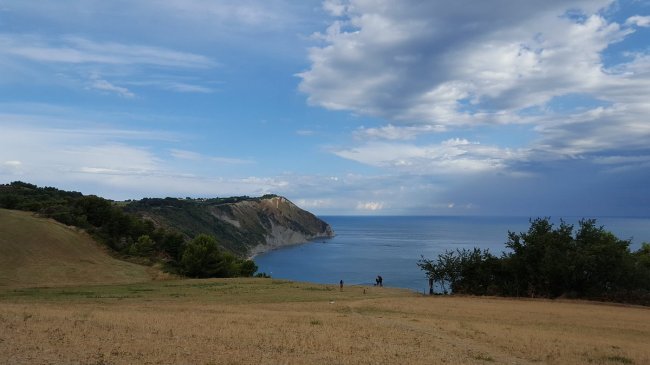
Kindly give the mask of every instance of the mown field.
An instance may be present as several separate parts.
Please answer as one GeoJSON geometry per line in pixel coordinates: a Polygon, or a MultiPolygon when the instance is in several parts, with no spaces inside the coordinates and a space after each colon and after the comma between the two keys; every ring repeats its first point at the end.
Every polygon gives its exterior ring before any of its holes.
{"type": "Polygon", "coordinates": [[[148,283],[57,288],[8,289],[0,290],[0,364],[492,364],[650,364],[650,308],[591,303],[471,297],[427,297],[397,289],[366,287],[347,287],[341,292],[338,287],[267,279],[212,279],[204,280],[153,281],[148,283]]]}

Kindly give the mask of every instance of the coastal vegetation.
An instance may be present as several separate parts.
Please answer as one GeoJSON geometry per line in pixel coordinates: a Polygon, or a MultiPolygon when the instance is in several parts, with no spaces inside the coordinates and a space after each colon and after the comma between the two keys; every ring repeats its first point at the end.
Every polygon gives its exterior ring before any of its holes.
{"type": "Polygon", "coordinates": [[[422,258],[418,263],[433,283],[437,283],[444,293],[450,291],[458,294],[541,297],[546,298],[581,298],[642,304],[650,306],[650,244],[644,242],[636,252],[629,251],[630,241],[620,239],[603,227],[598,226],[595,219],[582,219],[577,228],[562,221],[557,227],[547,217],[531,220],[528,231],[520,233],[508,232],[507,251],[498,257],[487,250],[473,249],[447,250],[435,259],[422,258]]]}
{"type": "MultiPolygon", "coordinates": [[[[34,212],[43,217],[53,219],[65,225],[79,228],[107,247],[114,256],[140,264],[151,265],[160,265],[168,272],[190,276],[252,276],[257,269],[254,262],[233,254],[224,249],[212,249],[209,260],[196,262],[191,265],[183,264],[183,257],[194,248],[194,237],[188,237],[176,230],[156,224],[150,220],[125,211],[123,205],[94,195],[84,195],[78,192],[61,190],[51,187],[38,187],[32,184],[21,182],[14,182],[6,185],[0,185],[0,208],[34,212]],[[211,266],[214,261],[226,263],[223,270],[213,270],[209,267],[201,268],[195,266],[204,263],[211,266]]],[[[218,244],[215,238],[211,237],[216,248],[218,244]]],[[[230,200],[240,200],[245,198],[230,198],[230,200]]]]}
{"type": "Polygon", "coordinates": [[[127,202],[123,208],[127,212],[154,222],[159,225],[173,229],[189,239],[201,234],[208,234],[217,238],[219,245],[235,255],[250,256],[282,245],[302,243],[318,237],[331,237],[333,233],[329,225],[312,214],[298,207],[285,198],[276,195],[268,194],[258,198],[242,197],[203,199],[149,198],[127,202]]]}

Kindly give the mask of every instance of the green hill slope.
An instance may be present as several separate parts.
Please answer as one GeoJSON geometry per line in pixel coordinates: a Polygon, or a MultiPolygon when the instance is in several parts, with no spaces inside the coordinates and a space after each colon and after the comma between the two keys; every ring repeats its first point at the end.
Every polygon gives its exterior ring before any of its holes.
{"type": "Polygon", "coordinates": [[[157,226],[175,230],[190,238],[200,234],[207,234],[215,236],[220,245],[241,256],[255,255],[282,246],[307,242],[313,239],[333,236],[334,232],[329,225],[309,212],[302,209],[283,197],[271,195],[258,198],[238,197],[221,199],[189,200],[171,198],[159,199],[145,199],[130,202],[124,206],[126,212],[132,213],[152,222],[157,226]]]}
{"type": "Polygon", "coordinates": [[[107,254],[104,248],[84,233],[49,219],[38,218],[28,212],[0,209],[0,288],[47,286],[60,286],[88,284],[129,283],[151,280],[151,268],[118,260],[107,254]]]}

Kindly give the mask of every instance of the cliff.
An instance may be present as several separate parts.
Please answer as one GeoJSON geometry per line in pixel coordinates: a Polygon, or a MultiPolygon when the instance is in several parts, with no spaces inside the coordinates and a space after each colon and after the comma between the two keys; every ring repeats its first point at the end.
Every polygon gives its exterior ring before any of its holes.
{"type": "Polygon", "coordinates": [[[284,197],[269,195],[259,198],[240,197],[221,199],[147,199],[131,202],[124,207],[126,211],[137,214],[146,219],[153,221],[156,226],[174,229],[190,238],[202,233],[214,235],[220,244],[237,255],[252,256],[278,247],[306,242],[321,237],[332,237],[334,233],[329,225],[312,214],[298,207],[284,197]]]}

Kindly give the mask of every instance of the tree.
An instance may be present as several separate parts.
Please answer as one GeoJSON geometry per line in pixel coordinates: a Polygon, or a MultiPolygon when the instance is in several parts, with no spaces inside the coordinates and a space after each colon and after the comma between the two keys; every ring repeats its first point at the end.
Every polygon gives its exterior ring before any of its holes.
{"type": "Polygon", "coordinates": [[[220,255],[216,239],[208,235],[202,234],[197,236],[185,246],[181,259],[181,266],[184,273],[189,276],[194,277],[210,277],[215,276],[219,270],[220,255]]]}
{"type": "Polygon", "coordinates": [[[576,248],[575,263],[576,280],[574,284],[575,290],[587,296],[601,296],[614,291],[628,288],[628,282],[632,279],[631,275],[632,258],[629,251],[629,241],[619,239],[601,226],[596,226],[596,220],[580,220],[580,226],[575,239],[576,248]]]}
{"type": "Polygon", "coordinates": [[[571,269],[571,262],[573,258],[572,239],[573,226],[561,221],[560,226],[555,228],[548,218],[538,218],[530,221],[530,226],[528,232],[517,234],[513,232],[508,232],[508,241],[505,246],[512,250],[511,263],[518,286],[517,291],[532,296],[554,297],[563,294],[568,288],[568,281],[571,269]]]}
{"type": "Polygon", "coordinates": [[[498,258],[480,249],[447,251],[439,255],[435,261],[424,258],[418,261],[418,266],[445,291],[448,284],[453,292],[479,295],[536,296],[551,298],[563,296],[631,302],[650,305],[650,244],[644,243],[638,251],[631,253],[629,249],[630,241],[618,238],[591,219],[582,219],[574,236],[574,226],[561,221],[557,227],[546,218],[538,218],[530,221],[528,232],[518,233],[509,232],[506,247],[512,250],[498,258]]]}
{"type": "Polygon", "coordinates": [[[239,272],[240,270],[240,275],[246,277],[251,277],[257,272],[258,268],[254,261],[250,260],[243,260],[240,265],[239,272]]]}
{"type": "Polygon", "coordinates": [[[202,234],[197,236],[185,246],[181,259],[181,265],[183,273],[188,276],[195,277],[224,277],[251,276],[257,271],[257,267],[253,261],[240,259],[229,252],[222,252],[219,248],[216,240],[213,236],[202,234]]]}
{"type": "Polygon", "coordinates": [[[155,246],[155,242],[147,235],[141,235],[136,242],[129,246],[129,253],[130,255],[147,257],[152,255],[154,251],[155,246]]]}

